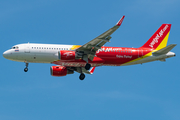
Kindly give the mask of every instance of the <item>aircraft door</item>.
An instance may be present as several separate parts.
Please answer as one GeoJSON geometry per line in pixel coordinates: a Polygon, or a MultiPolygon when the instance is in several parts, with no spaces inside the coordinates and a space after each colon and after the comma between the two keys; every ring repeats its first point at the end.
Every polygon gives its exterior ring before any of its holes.
{"type": "Polygon", "coordinates": [[[30,53],[30,47],[28,43],[26,46],[25,44],[24,51],[26,53],[30,53]]]}

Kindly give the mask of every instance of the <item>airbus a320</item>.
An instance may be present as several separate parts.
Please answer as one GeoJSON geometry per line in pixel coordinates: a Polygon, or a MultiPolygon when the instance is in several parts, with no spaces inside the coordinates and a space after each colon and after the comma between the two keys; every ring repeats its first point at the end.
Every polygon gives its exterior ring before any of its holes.
{"type": "Polygon", "coordinates": [[[124,66],[129,65],[140,64],[159,60],[160,61],[164,61],[168,58],[176,56],[174,52],[170,52],[177,44],[171,44],[167,46],[168,39],[170,31],[171,24],[162,24],[160,27],[144,45],[138,48],[116,47],[107,47],[103,45],[108,42],[109,42],[111,38],[111,34],[117,30],[121,25],[125,16],[123,16],[117,23],[117,24],[102,34],[87,43],[83,45],[73,45],[51,44],[40,44],[30,43],[14,45],[11,49],[8,50],[3,53],[4,58],[11,60],[20,62],[24,62],[26,67],[25,67],[24,71],[27,72],[29,63],[49,63],[56,64],[56,66],[51,66],[50,70],[51,76],[65,76],[69,74],[76,72],[80,73],[79,79],[84,80],[86,74],[93,74],[95,67],[102,66],[124,66]]]}

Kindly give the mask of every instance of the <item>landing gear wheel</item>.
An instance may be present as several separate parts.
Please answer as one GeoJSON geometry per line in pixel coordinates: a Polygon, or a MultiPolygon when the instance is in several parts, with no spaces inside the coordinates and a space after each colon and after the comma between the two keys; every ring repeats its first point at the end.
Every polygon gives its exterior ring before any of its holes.
{"type": "Polygon", "coordinates": [[[86,70],[88,70],[92,67],[91,66],[88,62],[85,67],[86,70]]]}
{"type": "Polygon", "coordinates": [[[24,72],[27,72],[28,71],[28,67],[29,63],[25,62],[25,66],[27,67],[24,68],[24,72]]]}
{"type": "Polygon", "coordinates": [[[25,69],[24,67],[24,72],[27,72],[28,70],[27,66],[25,69]]]}
{"type": "Polygon", "coordinates": [[[79,77],[80,80],[84,80],[85,76],[85,74],[81,73],[79,77]]]}

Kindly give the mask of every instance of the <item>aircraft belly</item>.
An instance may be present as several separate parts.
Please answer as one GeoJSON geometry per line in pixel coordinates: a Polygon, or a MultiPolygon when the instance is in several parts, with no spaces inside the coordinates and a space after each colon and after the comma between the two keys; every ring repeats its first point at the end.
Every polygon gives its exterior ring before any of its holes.
{"type": "Polygon", "coordinates": [[[23,61],[25,61],[33,63],[51,63],[53,61],[57,60],[58,58],[56,54],[52,53],[44,53],[40,52],[42,53],[31,52],[29,53],[25,53],[19,54],[15,61],[25,62],[23,61]]]}

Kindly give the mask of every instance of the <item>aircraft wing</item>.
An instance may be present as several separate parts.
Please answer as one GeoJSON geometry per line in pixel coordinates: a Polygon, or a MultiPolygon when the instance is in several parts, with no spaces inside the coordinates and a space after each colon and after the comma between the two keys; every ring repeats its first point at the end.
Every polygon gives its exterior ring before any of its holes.
{"type": "Polygon", "coordinates": [[[93,74],[93,73],[95,69],[95,67],[92,67],[89,71],[84,68],[82,68],[82,72],[88,74],[93,74]]]}
{"type": "Polygon", "coordinates": [[[122,23],[125,16],[123,16],[117,23],[116,25],[105,32],[92,40],[89,42],[83,45],[77,49],[76,48],[76,52],[84,53],[85,54],[89,56],[87,57],[91,60],[93,60],[95,54],[97,50],[101,48],[107,41],[108,43],[111,38],[111,36],[110,35],[118,29],[122,23]]]}
{"type": "Polygon", "coordinates": [[[93,74],[95,69],[95,67],[93,67],[89,70],[87,70],[83,67],[76,67],[75,69],[69,68],[67,69],[73,70],[79,73],[93,74]]]}

